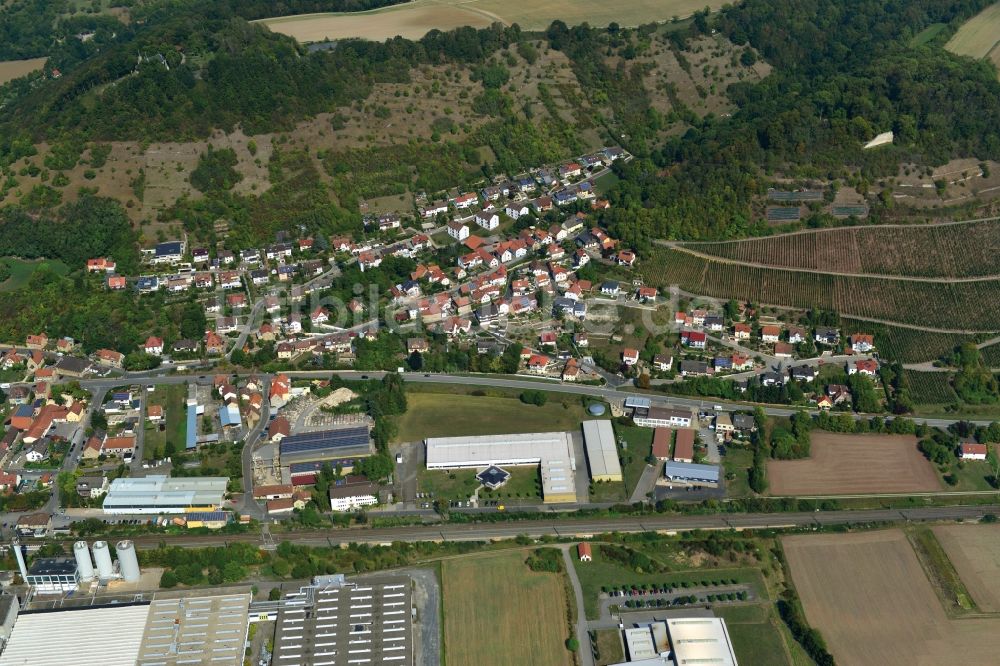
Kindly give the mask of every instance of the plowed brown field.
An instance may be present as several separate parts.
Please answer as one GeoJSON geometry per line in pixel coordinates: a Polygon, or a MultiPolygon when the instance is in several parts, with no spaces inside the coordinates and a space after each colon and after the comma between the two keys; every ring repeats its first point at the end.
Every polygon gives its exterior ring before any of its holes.
{"type": "Polygon", "coordinates": [[[811,458],[797,460],[773,460],[768,462],[768,474],[771,493],[775,495],[832,495],[862,493],[887,493],[933,491],[942,487],[932,466],[917,449],[917,439],[911,436],[879,435],[849,435],[815,431],[812,435],[811,458]]]}

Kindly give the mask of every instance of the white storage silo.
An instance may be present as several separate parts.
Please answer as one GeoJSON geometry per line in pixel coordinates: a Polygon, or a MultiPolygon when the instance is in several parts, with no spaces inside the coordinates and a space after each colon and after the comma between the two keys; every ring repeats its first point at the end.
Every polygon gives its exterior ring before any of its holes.
{"type": "Polygon", "coordinates": [[[74,555],[76,560],[79,576],[81,581],[93,581],[95,572],[88,545],[85,541],[81,540],[74,543],[74,555]]]}
{"type": "Polygon", "coordinates": [[[103,541],[95,541],[92,548],[98,576],[101,581],[106,581],[114,578],[114,573],[111,555],[107,542],[103,541]]]}
{"type": "Polygon", "coordinates": [[[125,581],[130,582],[137,582],[140,578],[141,574],[134,545],[130,540],[123,540],[117,543],[116,548],[119,564],[120,573],[125,581]]]}

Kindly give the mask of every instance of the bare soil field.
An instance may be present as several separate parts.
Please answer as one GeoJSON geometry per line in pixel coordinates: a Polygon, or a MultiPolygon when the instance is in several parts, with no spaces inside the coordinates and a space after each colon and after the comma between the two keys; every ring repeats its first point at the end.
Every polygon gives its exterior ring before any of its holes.
{"type": "Polygon", "coordinates": [[[963,24],[945,46],[947,50],[960,55],[964,55],[979,59],[988,55],[1000,39],[1000,3],[990,6],[963,24]]]}
{"type": "Polygon", "coordinates": [[[987,160],[988,174],[982,171],[980,161],[973,158],[958,158],[930,170],[926,167],[910,164],[901,165],[900,171],[892,181],[893,190],[892,195],[895,200],[908,206],[921,209],[955,205],[974,198],[986,201],[1000,197],[1000,163],[987,160]],[[945,183],[944,191],[939,191],[935,183],[941,182],[945,183]]]}
{"type": "Polygon", "coordinates": [[[32,59],[22,60],[4,61],[0,62],[0,85],[42,68],[48,58],[42,57],[32,59]]]}
{"type": "Polygon", "coordinates": [[[448,30],[463,26],[485,27],[495,22],[509,24],[518,23],[524,30],[545,30],[556,18],[572,25],[585,21],[595,26],[605,26],[612,22],[630,26],[685,17],[707,6],[714,10],[725,4],[717,0],[707,2],[696,0],[622,0],[613,4],[602,0],[557,0],[547,3],[532,2],[528,0],[416,0],[412,2],[368,12],[350,13],[324,13],[265,19],[260,21],[274,31],[288,35],[302,42],[321,41],[327,39],[361,38],[379,41],[400,35],[412,39],[420,38],[432,29],[448,30]]]}
{"type": "Polygon", "coordinates": [[[835,535],[797,535],[781,539],[794,582],[810,625],[820,631],[836,661],[841,664],[884,666],[930,666],[940,664],[994,664],[1000,644],[1000,621],[989,619],[950,620],[945,614],[906,536],[900,529],[835,535]]]}
{"type": "Polygon", "coordinates": [[[932,466],[917,449],[917,438],[909,436],[873,435],[867,436],[817,432],[812,433],[811,458],[799,460],[772,460],[768,462],[768,474],[771,493],[775,495],[827,495],[883,492],[887,493],[931,491],[940,489],[940,482],[932,466]]]}
{"type": "Polygon", "coordinates": [[[991,612],[1000,612],[1000,526],[983,524],[953,524],[932,527],[934,533],[980,610],[991,612]]]}

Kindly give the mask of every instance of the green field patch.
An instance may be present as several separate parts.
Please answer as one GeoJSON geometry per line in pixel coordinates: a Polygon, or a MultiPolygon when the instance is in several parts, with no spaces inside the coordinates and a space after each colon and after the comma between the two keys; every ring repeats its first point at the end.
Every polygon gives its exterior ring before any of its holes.
{"type": "Polygon", "coordinates": [[[36,260],[26,260],[10,257],[0,258],[0,275],[7,275],[6,279],[0,282],[0,291],[14,291],[26,286],[35,271],[48,270],[60,275],[68,274],[69,268],[66,264],[59,260],[42,259],[36,260]]]}
{"type": "Polygon", "coordinates": [[[580,400],[550,394],[547,403],[541,406],[527,405],[517,398],[438,393],[418,393],[411,390],[407,395],[407,412],[398,418],[397,442],[411,442],[433,437],[567,431],[576,431],[588,416],[580,400]]]}

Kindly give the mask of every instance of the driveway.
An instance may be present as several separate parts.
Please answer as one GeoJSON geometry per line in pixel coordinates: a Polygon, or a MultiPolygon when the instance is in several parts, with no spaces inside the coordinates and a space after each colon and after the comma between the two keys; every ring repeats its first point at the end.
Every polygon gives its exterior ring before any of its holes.
{"type": "Polygon", "coordinates": [[[574,545],[562,545],[561,548],[564,562],[574,593],[576,608],[576,637],[579,643],[578,654],[581,666],[595,666],[585,609],[582,588],[574,567],[570,550],[574,545]]]}
{"type": "Polygon", "coordinates": [[[633,504],[636,503],[649,501],[647,495],[654,490],[656,481],[662,476],[664,462],[658,460],[655,464],[651,465],[647,464],[644,469],[637,484],[630,497],[629,502],[633,504]]]}

